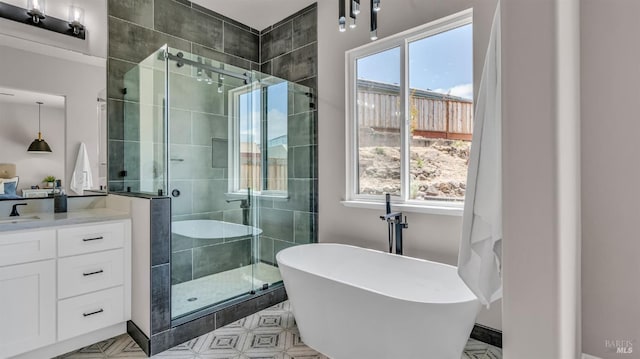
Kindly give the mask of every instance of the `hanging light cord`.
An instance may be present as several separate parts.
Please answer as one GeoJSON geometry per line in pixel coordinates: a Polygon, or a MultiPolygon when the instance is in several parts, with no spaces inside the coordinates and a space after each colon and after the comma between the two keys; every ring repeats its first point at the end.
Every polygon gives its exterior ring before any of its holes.
{"type": "Polygon", "coordinates": [[[38,104],[39,114],[38,119],[39,117],[39,125],[38,140],[40,141],[42,140],[41,131],[41,108],[42,102],[37,102],[38,104]]]}

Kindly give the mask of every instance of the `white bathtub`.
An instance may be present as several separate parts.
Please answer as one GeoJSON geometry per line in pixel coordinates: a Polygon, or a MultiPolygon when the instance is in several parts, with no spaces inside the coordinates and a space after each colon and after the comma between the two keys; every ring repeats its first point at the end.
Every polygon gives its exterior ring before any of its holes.
{"type": "Polygon", "coordinates": [[[288,248],[278,253],[277,260],[302,339],[307,345],[333,359],[373,358],[388,359],[460,359],[480,308],[478,300],[459,277],[456,268],[452,266],[340,244],[307,244],[288,248]]]}

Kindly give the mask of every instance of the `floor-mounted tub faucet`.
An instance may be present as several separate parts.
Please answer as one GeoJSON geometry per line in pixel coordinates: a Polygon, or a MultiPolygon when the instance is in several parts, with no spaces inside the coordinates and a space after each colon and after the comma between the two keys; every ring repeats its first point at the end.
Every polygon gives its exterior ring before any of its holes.
{"type": "Polygon", "coordinates": [[[227,203],[236,202],[240,202],[240,208],[242,209],[243,217],[243,224],[245,225],[249,225],[249,210],[251,207],[251,190],[249,187],[247,190],[247,198],[245,199],[240,199],[226,200],[227,203]]]}
{"type": "Polygon", "coordinates": [[[389,253],[393,253],[394,237],[395,233],[395,250],[396,254],[401,255],[403,254],[403,229],[409,228],[406,217],[405,215],[403,223],[402,212],[391,212],[390,195],[388,192],[385,197],[386,199],[386,214],[379,217],[383,220],[386,220],[388,224],[388,231],[389,253]]]}

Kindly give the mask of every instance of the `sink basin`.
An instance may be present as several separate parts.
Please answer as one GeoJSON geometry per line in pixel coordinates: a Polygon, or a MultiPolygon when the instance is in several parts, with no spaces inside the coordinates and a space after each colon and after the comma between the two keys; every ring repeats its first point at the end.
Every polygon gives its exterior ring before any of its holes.
{"type": "Polygon", "coordinates": [[[0,224],[4,224],[19,223],[36,221],[40,219],[40,217],[36,216],[20,216],[16,217],[6,217],[0,218],[0,224]]]}

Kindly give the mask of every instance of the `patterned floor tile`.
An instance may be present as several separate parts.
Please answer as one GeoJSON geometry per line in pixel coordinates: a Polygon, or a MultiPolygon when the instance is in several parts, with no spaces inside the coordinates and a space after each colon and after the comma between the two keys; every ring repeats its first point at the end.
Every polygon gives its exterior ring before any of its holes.
{"type": "Polygon", "coordinates": [[[283,328],[276,328],[268,330],[266,329],[255,330],[249,333],[243,349],[243,353],[253,354],[253,353],[276,352],[282,352],[285,350],[286,332],[281,329],[283,328]]]}
{"type": "MultiPolygon", "coordinates": [[[[160,359],[330,359],[305,345],[297,328],[288,300],[255,314],[232,323],[224,327],[177,346],[152,357],[160,359]]],[[[62,359],[98,359],[121,358],[144,358],[145,354],[129,336],[125,334],[92,345],[60,357],[62,359]]],[[[502,350],[470,338],[461,359],[502,359],[502,350]]]]}

